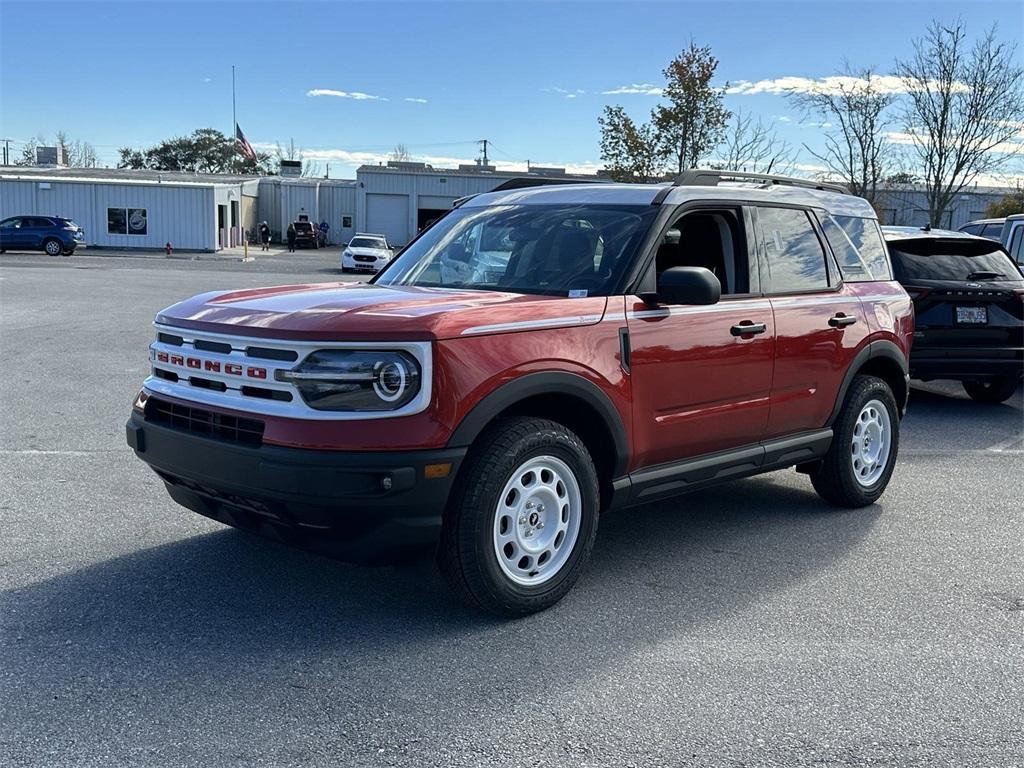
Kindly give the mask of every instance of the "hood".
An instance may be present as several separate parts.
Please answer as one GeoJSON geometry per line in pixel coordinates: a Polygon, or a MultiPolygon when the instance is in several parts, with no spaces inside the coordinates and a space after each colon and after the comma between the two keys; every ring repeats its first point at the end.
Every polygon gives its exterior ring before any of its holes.
{"type": "Polygon", "coordinates": [[[333,283],[289,286],[201,294],[164,309],[156,316],[156,323],[205,331],[261,337],[315,340],[434,340],[463,336],[528,330],[531,324],[550,322],[568,327],[596,323],[602,318],[607,300],[603,297],[577,298],[534,296],[502,292],[378,285],[359,283],[333,283]]]}

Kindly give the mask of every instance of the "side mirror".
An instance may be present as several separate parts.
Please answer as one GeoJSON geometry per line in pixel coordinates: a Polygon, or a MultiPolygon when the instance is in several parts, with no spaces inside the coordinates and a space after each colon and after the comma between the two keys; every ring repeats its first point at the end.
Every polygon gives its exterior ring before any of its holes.
{"type": "Polygon", "coordinates": [[[666,270],[658,277],[657,292],[641,294],[640,298],[645,302],[651,304],[692,305],[710,305],[718,302],[721,295],[721,284],[718,278],[708,269],[701,267],[673,267],[666,270]]]}

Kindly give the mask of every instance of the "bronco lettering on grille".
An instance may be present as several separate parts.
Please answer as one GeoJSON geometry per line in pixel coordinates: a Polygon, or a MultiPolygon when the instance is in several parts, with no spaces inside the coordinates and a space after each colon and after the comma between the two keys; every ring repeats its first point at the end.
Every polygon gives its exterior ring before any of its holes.
{"type": "Polygon", "coordinates": [[[245,366],[235,363],[223,363],[213,360],[206,360],[202,358],[172,354],[162,351],[157,351],[155,357],[158,362],[216,373],[223,373],[227,375],[266,380],[269,376],[266,368],[255,366],[245,366]]]}

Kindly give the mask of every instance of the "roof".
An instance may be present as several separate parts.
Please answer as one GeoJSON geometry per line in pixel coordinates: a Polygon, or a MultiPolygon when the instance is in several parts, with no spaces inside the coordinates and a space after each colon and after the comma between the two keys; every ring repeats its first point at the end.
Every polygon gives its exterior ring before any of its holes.
{"type": "Polygon", "coordinates": [[[288,184],[332,184],[342,186],[351,186],[355,184],[354,180],[269,176],[237,174],[202,173],[140,169],[41,167],[0,166],[0,178],[12,180],[92,182],[98,183],[145,184],[194,185],[232,185],[270,181],[288,184]]]}
{"type": "Polygon", "coordinates": [[[1001,223],[1005,221],[1005,217],[997,217],[995,218],[986,218],[974,219],[967,222],[962,226],[966,226],[974,224],[978,224],[1001,223]]]}
{"type": "Polygon", "coordinates": [[[643,205],[652,204],[658,195],[668,189],[663,203],[675,205],[692,200],[706,200],[726,202],[743,201],[762,203],[788,203],[824,209],[833,214],[866,218],[876,218],[875,212],[867,201],[855,196],[828,191],[779,185],[765,186],[743,183],[714,186],[668,186],[664,184],[629,184],[593,183],[534,187],[478,194],[463,203],[470,208],[501,204],[566,204],[577,203],[643,205]]]}

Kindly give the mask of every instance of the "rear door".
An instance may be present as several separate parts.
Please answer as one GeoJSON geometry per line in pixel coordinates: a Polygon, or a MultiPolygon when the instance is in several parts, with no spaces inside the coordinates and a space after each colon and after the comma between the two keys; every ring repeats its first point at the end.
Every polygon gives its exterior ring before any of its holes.
{"type": "Polygon", "coordinates": [[[824,236],[812,211],[795,207],[757,206],[756,223],[762,266],[761,284],[770,298],[776,326],[775,362],[767,434],[768,439],[823,428],[833,409],[847,370],[868,332],[860,300],[852,289],[843,285],[838,270],[827,249],[824,236]]]}
{"type": "Polygon", "coordinates": [[[22,220],[22,235],[23,247],[35,249],[42,247],[42,243],[45,237],[52,234],[53,225],[50,220],[39,217],[27,217],[22,220]]]}

